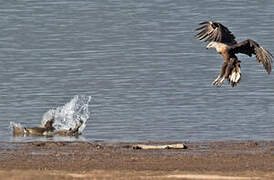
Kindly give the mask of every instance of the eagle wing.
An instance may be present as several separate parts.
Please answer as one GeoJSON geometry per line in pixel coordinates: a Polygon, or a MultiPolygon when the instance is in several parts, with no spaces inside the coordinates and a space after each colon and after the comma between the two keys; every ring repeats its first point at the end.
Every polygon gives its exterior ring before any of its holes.
{"type": "Polygon", "coordinates": [[[244,41],[231,46],[231,52],[235,54],[240,53],[245,54],[249,56],[252,56],[253,53],[256,57],[256,61],[262,64],[269,75],[272,69],[272,59],[273,57],[271,53],[262,47],[256,42],[250,39],[244,41]]]}
{"type": "Polygon", "coordinates": [[[202,25],[200,27],[196,29],[196,31],[200,31],[194,36],[200,40],[205,42],[210,41],[220,42],[226,44],[232,45],[237,43],[235,39],[235,37],[228,28],[224,26],[220,23],[211,21],[206,21],[201,23],[198,25],[202,25]]]}

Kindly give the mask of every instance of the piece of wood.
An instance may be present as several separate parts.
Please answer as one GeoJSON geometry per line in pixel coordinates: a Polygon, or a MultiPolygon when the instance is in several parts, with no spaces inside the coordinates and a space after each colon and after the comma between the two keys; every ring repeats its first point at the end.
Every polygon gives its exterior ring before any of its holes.
{"type": "Polygon", "coordinates": [[[132,148],[135,149],[186,149],[186,146],[183,144],[175,144],[159,145],[151,145],[139,144],[135,144],[137,145],[133,145],[132,148]]]}

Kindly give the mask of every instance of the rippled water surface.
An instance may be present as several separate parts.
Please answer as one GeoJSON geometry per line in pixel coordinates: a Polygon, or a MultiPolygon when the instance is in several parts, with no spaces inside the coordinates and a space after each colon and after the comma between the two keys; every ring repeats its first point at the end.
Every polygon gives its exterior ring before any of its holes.
{"type": "Polygon", "coordinates": [[[91,116],[81,139],[92,141],[97,140],[114,141],[183,140],[197,141],[204,140],[246,139],[274,139],[274,74],[267,76],[262,66],[255,63],[255,59],[241,54],[243,78],[238,88],[232,88],[226,84],[221,88],[210,87],[211,81],[216,78],[222,63],[222,58],[213,50],[206,50],[204,44],[193,38],[194,30],[199,22],[206,20],[218,21],[229,27],[239,41],[250,38],[256,41],[274,54],[274,1],[207,1],[155,0],[147,1],[95,0],[91,1],[83,0],[22,0],[20,1],[2,1],[0,8],[0,92],[1,96],[0,107],[0,141],[15,141],[35,140],[39,138],[12,138],[9,128],[10,121],[30,126],[40,125],[43,114],[52,108],[64,105],[75,95],[93,96],[89,108],[91,116]]]}

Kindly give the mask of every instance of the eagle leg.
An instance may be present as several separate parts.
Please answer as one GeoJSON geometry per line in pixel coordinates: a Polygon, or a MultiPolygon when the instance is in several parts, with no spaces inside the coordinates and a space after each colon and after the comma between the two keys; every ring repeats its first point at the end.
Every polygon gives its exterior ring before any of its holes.
{"type": "Polygon", "coordinates": [[[212,82],[212,86],[217,85],[220,87],[222,84],[225,78],[223,77],[225,73],[228,63],[225,61],[222,66],[221,69],[221,70],[217,78],[212,82]],[[222,79],[219,83],[219,79],[222,78],[222,79]]]}

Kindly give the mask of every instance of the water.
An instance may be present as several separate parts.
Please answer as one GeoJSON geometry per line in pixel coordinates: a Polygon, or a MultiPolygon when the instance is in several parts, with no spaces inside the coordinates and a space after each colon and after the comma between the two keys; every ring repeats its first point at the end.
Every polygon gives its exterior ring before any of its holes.
{"type": "MultiPolygon", "coordinates": [[[[222,58],[214,51],[205,49],[206,45],[193,38],[194,30],[199,22],[206,20],[217,20],[229,27],[239,41],[250,38],[256,41],[274,54],[273,38],[274,8],[272,1],[204,1],[200,2],[175,0],[129,1],[114,0],[110,1],[63,0],[57,1],[24,0],[20,1],[2,1],[0,8],[0,123],[0,141],[31,141],[39,138],[12,138],[9,128],[10,121],[30,126],[39,125],[45,112],[50,109],[62,106],[68,102],[76,95],[84,95],[93,97],[89,106],[91,117],[87,122],[81,138],[88,141],[102,140],[111,141],[187,140],[191,141],[210,140],[242,139],[269,140],[274,138],[274,125],[273,121],[274,109],[274,93],[273,74],[268,76],[261,65],[257,65],[254,59],[240,54],[243,77],[238,88],[232,88],[226,84],[221,88],[210,87],[210,83],[216,78],[222,63],[222,58]]],[[[45,140],[62,140],[60,137],[45,140]]]]}
{"type": "Polygon", "coordinates": [[[78,131],[81,134],[86,126],[86,122],[90,119],[90,113],[88,108],[91,98],[90,96],[79,96],[75,95],[71,101],[67,103],[63,106],[52,109],[51,109],[44,114],[41,123],[44,126],[48,120],[52,119],[54,116],[54,121],[53,126],[57,131],[60,130],[65,130],[76,129],[74,128],[80,125],[78,124],[82,124],[78,131]]]}

